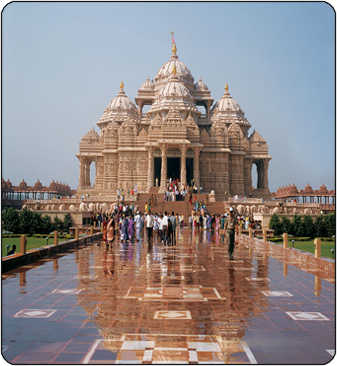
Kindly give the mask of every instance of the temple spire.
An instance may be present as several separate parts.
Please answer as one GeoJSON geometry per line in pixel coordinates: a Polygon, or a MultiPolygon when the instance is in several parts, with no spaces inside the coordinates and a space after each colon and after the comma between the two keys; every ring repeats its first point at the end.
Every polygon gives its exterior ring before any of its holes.
{"type": "Polygon", "coordinates": [[[172,56],[175,56],[177,51],[177,50],[174,38],[173,36],[174,32],[171,32],[172,38],[172,56]]]}
{"type": "Polygon", "coordinates": [[[225,91],[228,92],[228,88],[229,90],[228,85],[226,82],[225,87],[225,91]]]}
{"type": "Polygon", "coordinates": [[[123,81],[121,81],[120,86],[121,91],[125,91],[122,89],[124,89],[124,85],[123,81]]]}

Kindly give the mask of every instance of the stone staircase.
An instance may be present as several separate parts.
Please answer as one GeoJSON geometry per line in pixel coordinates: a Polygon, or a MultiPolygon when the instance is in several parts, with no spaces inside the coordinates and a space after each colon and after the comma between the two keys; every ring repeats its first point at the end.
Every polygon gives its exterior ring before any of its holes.
{"type": "MultiPolygon", "coordinates": [[[[156,195],[156,205],[151,206],[151,211],[154,213],[164,213],[165,211],[171,214],[172,212],[180,214],[184,213],[183,214],[186,219],[192,212],[194,208],[194,204],[190,205],[189,202],[189,195],[186,195],[185,201],[164,201],[164,194],[158,193],[159,187],[152,187],[148,193],[139,193],[138,198],[135,202],[138,206],[139,211],[143,213],[145,210],[145,205],[148,201],[152,194],[156,195]]],[[[224,214],[224,206],[223,202],[209,202],[206,206],[209,213],[212,214],[224,214]]],[[[206,202],[206,198],[207,194],[201,193],[203,194],[197,193],[197,199],[200,203],[202,202],[206,202]]],[[[130,204],[130,201],[125,201],[125,203],[130,204]]],[[[194,203],[194,193],[192,201],[194,203]]]]}

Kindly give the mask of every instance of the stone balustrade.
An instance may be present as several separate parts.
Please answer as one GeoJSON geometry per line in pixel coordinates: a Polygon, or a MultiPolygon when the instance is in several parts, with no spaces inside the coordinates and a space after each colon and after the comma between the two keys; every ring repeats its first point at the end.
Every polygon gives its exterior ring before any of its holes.
{"type": "Polygon", "coordinates": [[[335,261],[329,258],[324,258],[317,257],[313,254],[308,252],[304,252],[295,248],[287,247],[269,242],[264,242],[263,240],[245,235],[238,235],[238,239],[239,245],[244,245],[249,248],[267,255],[277,259],[283,260],[286,264],[288,262],[300,269],[307,272],[316,271],[320,271],[319,275],[323,278],[335,278],[335,261]]]}

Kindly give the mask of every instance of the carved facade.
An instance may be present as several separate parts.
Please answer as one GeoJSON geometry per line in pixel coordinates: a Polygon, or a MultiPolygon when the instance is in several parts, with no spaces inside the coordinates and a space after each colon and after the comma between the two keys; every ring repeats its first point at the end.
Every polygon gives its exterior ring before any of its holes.
{"type": "Polygon", "coordinates": [[[160,68],[154,80],[147,79],[140,88],[134,103],[126,96],[122,82],[118,94],[109,104],[97,124],[100,129],[100,135],[93,129],[82,138],[77,156],[80,164],[79,184],[77,193],[114,197],[117,189],[132,189],[137,185],[138,192],[148,192],[158,178],[160,188],[158,192],[163,192],[168,178],[179,178],[183,185],[193,182],[205,192],[215,191],[217,195],[223,195],[226,189],[228,195],[251,195],[266,198],[270,197],[268,181],[268,166],[270,158],[266,142],[257,131],[249,135],[250,125],[238,103],[229,95],[227,83],[223,97],[212,106],[213,102],[209,89],[201,79],[196,84],[190,70],[178,59],[176,45],[173,43],[171,59],[160,68]],[[256,190],[252,186],[252,170],[255,163],[258,177],[256,190]],[[95,182],[90,182],[90,166],[95,163],[96,173],[95,182]],[[145,105],[151,106],[147,113],[142,113],[145,105]],[[199,111],[199,106],[204,108],[204,114],[199,111]]]}

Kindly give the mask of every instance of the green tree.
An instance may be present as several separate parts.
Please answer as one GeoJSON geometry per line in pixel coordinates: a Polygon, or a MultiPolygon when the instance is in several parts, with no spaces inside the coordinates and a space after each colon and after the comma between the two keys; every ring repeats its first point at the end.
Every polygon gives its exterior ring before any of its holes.
{"type": "Polygon", "coordinates": [[[299,215],[295,214],[291,223],[291,234],[297,237],[302,237],[304,234],[304,227],[302,219],[302,216],[297,216],[299,215]]]}
{"type": "Polygon", "coordinates": [[[27,208],[25,208],[21,211],[20,216],[20,223],[19,225],[20,229],[19,233],[24,234],[28,234],[31,232],[32,228],[33,215],[33,211],[27,210],[27,208]]]}
{"type": "Polygon", "coordinates": [[[315,225],[311,216],[309,215],[304,215],[303,220],[303,222],[304,236],[312,238],[314,238],[316,232],[315,225]]]}
{"type": "Polygon", "coordinates": [[[313,238],[315,237],[316,231],[314,222],[311,216],[309,215],[304,215],[303,218],[303,236],[313,238]]]}
{"type": "Polygon", "coordinates": [[[289,234],[291,230],[291,222],[287,217],[283,216],[281,218],[281,224],[283,229],[283,233],[284,232],[289,234]]]}
{"type": "Polygon", "coordinates": [[[38,233],[42,233],[42,221],[41,214],[38,213],[33,211],[32,213],[31,222],[31,227],[29,233],[32,234],[38,233]]]}
{"type": "Polygon", "coordinates": [[[281,235],[283,232],[283,228],[279,218],[278,215],[274,214],[273,215],[270,220],[269,225],[270,229],[274,230],[274,235],[277,236],[281,235]]]}
{"type": "Polygon", "coordinates": [[[42,228],[41,232],[44,234],[49,234],[53,229],[53,224],[50,216],[47,215],[42,218],[42,228]]]}
{"type": "Polygon", "coordinates": [[[69,229],[72,225],[72,222],[71,217],[69,213],[67,213],[66,215],[65,213],[64,219],[62,224],[63,230],[64,231],[69,233],[69,229]]]}
{"type": "Polygon", "coordinates": [[[63,232],[62,227],[62,220],[61,220],[56,216],[54,217],[53,226],[53,230],[61,232],[63,232]]]}
{"type": "Polygon", "coordinates": [[[11,207],[7,208],[3,211],[2,216],[3,229],[14,233],[20,233],[20,219],[18,211],[11,207]]]}
{"type": "Polygon", "coordinates": [[[325,221],[327,236],[329,237],[333,237],[331,236],[336,235],[336,220],[335,213],[331,213],[333,214],[329,214],[324,217],[324,223],[325,221]]]}
{"type": "Polygon", "coordinates": [[[324,218],[323,215],[321,215],[317,217],[315,223],[316,233],[316,237],[326,237],[327,233],[326,226],[324,222],[324,218]]]}

